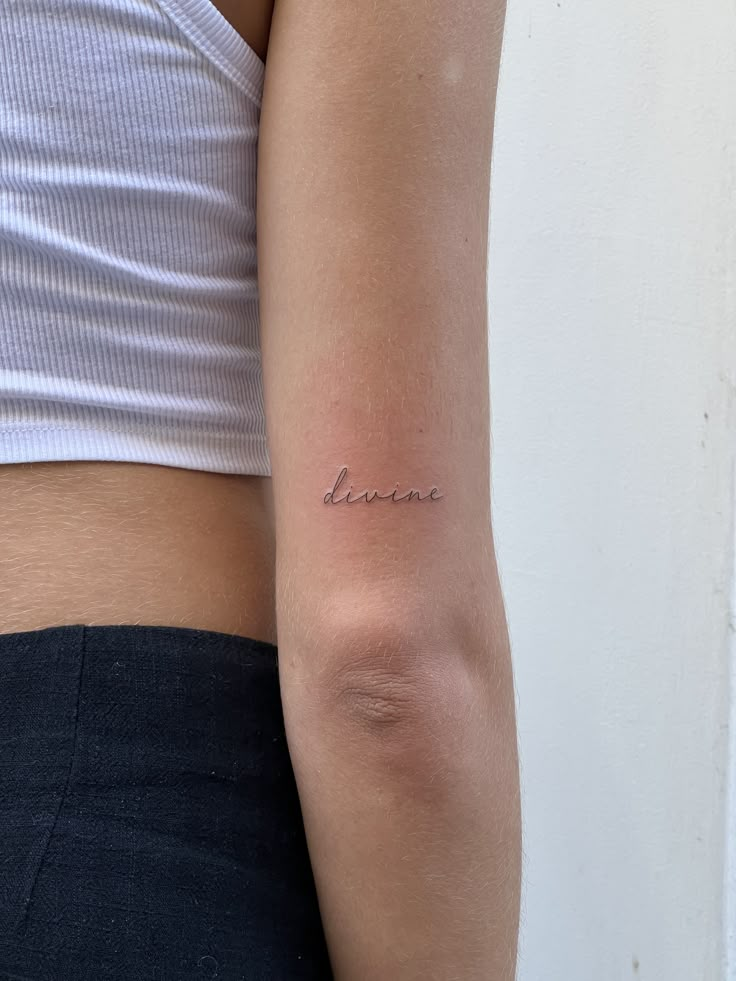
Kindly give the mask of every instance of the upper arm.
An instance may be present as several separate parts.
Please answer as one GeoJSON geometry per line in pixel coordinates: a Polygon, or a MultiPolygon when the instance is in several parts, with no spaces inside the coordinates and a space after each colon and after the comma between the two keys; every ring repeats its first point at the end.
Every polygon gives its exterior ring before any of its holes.
{"type": "Polygon", "coordinates": [[[264,393],[275,506],[278,644],[288,656],[299,646],[389,620],[388,631],[402,620],[440,645],[458,623],[478,614],[491,574],[489,403],[487,348],[487,248],[491,145],[504,0],[373,0],[275,0],[259,133],[257,231],[264,393]],[[324,503],[344,467],[348,471],[335,496],[406,495],[414,489],[411,499],[324,503]]]}

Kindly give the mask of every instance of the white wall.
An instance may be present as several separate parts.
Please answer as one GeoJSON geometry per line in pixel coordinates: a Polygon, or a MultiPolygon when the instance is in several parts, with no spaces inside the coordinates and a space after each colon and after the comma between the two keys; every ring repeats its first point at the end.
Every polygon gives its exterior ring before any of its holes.
{"type": "Polygon", "coordinates": [[[730,0],[706,0],[702,5],[675,0],[509,0],[499,94],[493,176],[489,285],[494,519],[514,654],[522,773],[525,861],[519,981],[721,981],[736,978],[736,963],[726,966],[724,879],[729,701],[729,609],[733,555],[734,459],[736,448],[736,5],[730,0]]]}

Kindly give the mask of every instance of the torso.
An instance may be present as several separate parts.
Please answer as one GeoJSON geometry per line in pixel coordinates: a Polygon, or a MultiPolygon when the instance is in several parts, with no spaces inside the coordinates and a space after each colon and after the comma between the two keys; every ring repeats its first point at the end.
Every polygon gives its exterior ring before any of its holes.
{"type": "MultiPolygon", "coordinates": [[[[232,633],[276,643],[274,595],[275,545],[270,478],[216,473],[145,464],[95,461],[44,462],[0,465],[0,634],[66,624],[138,624],[180,626],[232,633]]],[[[274,0],[215,0],[214,5],[265,62],[274,0]]]]}

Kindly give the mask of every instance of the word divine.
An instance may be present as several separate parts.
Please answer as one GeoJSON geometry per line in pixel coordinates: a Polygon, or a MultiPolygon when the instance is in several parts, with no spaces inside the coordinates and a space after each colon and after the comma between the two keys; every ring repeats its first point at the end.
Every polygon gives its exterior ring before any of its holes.
{"type": "Polygon", "coordinates": [[[362,499],[367,503],[373,502],[376,498],[398,502],[406,500],[411,500],[413,496],[419,501],[441,499],[444,495],[438,493],[438,489],[434,486],[429,493],[423,497],[415,490],[409,490],[407,494],[397,497],[396,492],[398,488],[398,482],[395,490],[388,494],[380,494],[374,490],[371,497],[367,490],[356,497],[351,498],[352,484],[346,495],[339,499],[335,496],[339,486],[345,480],[348,468],[343,466],[332,489],[323,496],[324,504],[338,504],[344,502],[348,504],[356,503],[362,499]]]}

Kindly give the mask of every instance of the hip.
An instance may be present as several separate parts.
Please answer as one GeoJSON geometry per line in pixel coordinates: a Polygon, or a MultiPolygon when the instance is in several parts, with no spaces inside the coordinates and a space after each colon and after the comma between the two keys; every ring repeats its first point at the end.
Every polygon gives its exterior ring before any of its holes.
{"type": "Polygon", "coordinates": [[[21,977],[41,981],[130,981],[134,979],[252,981],[328,981],[331,971],[280,703],[277,647],[248,638],[209,631],[142,625],[97,626],[69,625],[0,636],[0,743],[5,747],[0,775],[0,865],[5,871],[0,897],[0,977],[21,977]]]}

